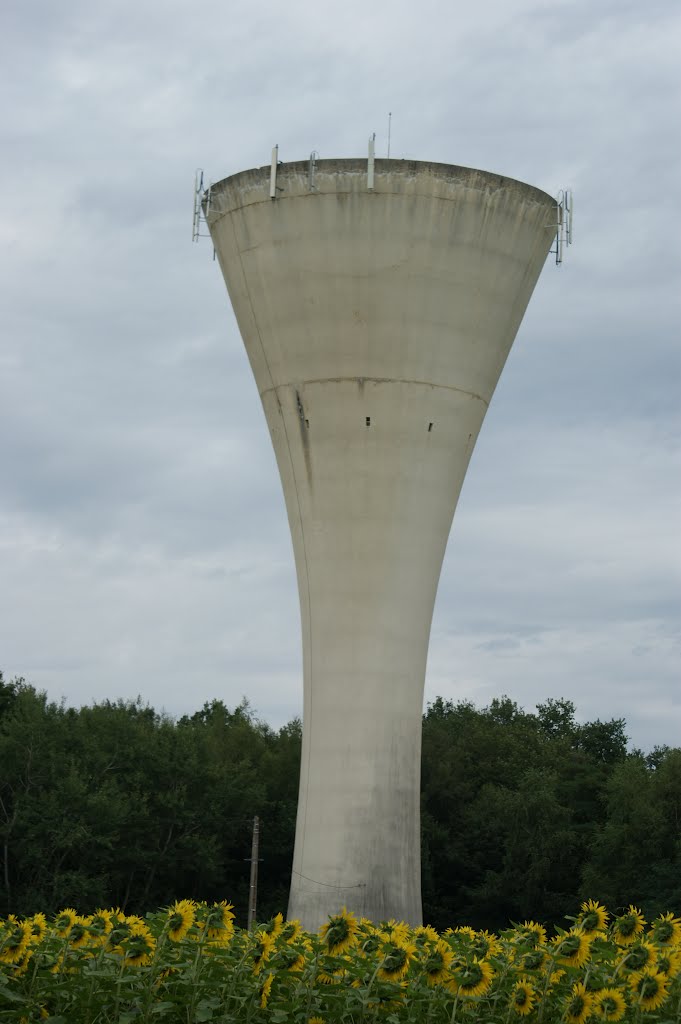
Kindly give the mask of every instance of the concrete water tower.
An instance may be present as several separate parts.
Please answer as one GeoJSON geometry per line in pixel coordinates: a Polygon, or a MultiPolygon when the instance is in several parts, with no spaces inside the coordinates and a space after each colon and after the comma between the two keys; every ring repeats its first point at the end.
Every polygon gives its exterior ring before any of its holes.
{"type": "Polygon", "coordinates": [[[396,917],[417,925],[421,920],[419,791],[423,689],[433,605],[455,506],[480,427],[530,297],[562,219],[563,204],[536,188],[496,174],[445,164],[373,158],[372,146],[368,158],[279,163],[275,149],[271,165],[238,173],[198,192],[198,209],[205,216],[263,404],[282,481],[295,555],[302,622],[304,689],[302,761],[289,915],[314,930],[342,905],[375,920],[396,917]]]}

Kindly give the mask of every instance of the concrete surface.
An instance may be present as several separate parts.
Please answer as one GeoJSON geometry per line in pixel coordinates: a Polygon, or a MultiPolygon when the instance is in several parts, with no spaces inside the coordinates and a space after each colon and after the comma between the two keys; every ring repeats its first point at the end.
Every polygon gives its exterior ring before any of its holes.
{"type": "Polygon", "coordinates": [[[307,161],[279,166],[275,201],[269,197],[270,166],[243,172],[213,186],[207,220],[265,410],[283,484],[295,556],[301,608],[304,672],[304,727],[298,815],[289,914],[313,930],[342,905],[376,920],[395,917],[417,925],[421,920],[419,791],[423,688],[433,605],[455,506],[479,429],[555,232],[556,200],[533,187],[488,172],[425,162],[376,160],[375,190],[367,191],[367,160],[318,160],[313,192],[309,186],[307,161]]]}

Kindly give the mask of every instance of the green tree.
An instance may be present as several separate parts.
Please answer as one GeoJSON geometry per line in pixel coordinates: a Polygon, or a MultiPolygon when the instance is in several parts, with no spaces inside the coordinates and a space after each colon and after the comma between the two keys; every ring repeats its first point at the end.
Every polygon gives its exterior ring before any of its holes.
{"type": "Polygon", "coordinates": [[[646,915],[653,915],[670,909],[678,913],[681,909],[681,749],[667,749],[650,761],[637,752],[615,766],[606,788],[606,820],[596,835],[589,860],[583,869],[582,893],[594,893],[614,907],[623,907],[633,903],[640,906],[646,915]]]}
{"type": "MultiPolygon", "coordinates": [[[[251,833],[254,814],[262,819],[259,912],[264,918],[286,908],[293,852],[301,749],[301,723],[296,719],[276,731],[260,721],[245,700],[232,710],[217,699],[176,721],[137,701],[105,701],[77,709],[54,703],[21,678],[7,682],[0,676],[0,913],[29,914],[75,904],[84,913],[109,904],[139,913],[186,896],[207,900],[231,899],[241,923],[246,921],[251,833]]],[[[582,897],[599,898],[614,907],[638,902],[648,916],[669,909],[681,914],[681,749],[665,747],[629,752],[622,719],[577,723],[573,702],[551,698],[529,713],[505,696],[483,708],[436,699],[424,713],[422,768],[422,856],[425,919],[440,928],[467,922],[479,927],[500,928],[512,917],[552,921],[576,910],[582,897]]]]}

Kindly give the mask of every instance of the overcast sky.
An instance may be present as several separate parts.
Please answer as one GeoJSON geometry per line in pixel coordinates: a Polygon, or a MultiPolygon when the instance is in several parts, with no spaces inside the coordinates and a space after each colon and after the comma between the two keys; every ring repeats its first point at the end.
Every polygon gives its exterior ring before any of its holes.
{"type": "Polygon", "coordinates": [[[274,142],[286,160],[363,155],[374,130],[378,155],[386,154],[388,111],[393,111],[391,156],[468,165],[515,177],[553,193],[568,185],[575,191],[575,243],[561,268],[547,261],[478,440],[452,529],[433,622],[425,696],[485,703],[505,693],[529,710],[549,696],[571,698],[581,719],[624,717],[634,745],[681,744],[680,216],[679,6],[671,0],[487,0],[486,4],[349,0],[341,4],[231,0],[192,5],[171,0],[10,0],[0,16],[1,145],[0,288],[0,668],[73,705],[136,695],[176,716],[217,697],[232,707],[246,694],[261,717],[276,726],[302,713],[300,623],[293,557],[281,488],[262,410],[210,241],[191,244],[193,172],[198,164],[212,181],[267,162],[274,142]]]}

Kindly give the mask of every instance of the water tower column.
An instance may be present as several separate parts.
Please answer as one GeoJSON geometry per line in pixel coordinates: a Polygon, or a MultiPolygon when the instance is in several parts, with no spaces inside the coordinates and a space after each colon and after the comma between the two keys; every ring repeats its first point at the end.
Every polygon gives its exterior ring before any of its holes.
{"type": "Polygon", "coordinates": [[[455,507],[478,432],[556,230],[556,201],[536,188],[486,172],[421,162],[377,160],[370,170],[363,160],[317,160],[313,163],[276,164],[235,175],[210,188],[204,210],[260,394],[281,475],[296,562],[303,638],[304,704],[300,790],[289,913],[314,930],[343,905],[373,919],[402,918],[415,925],[421,922],[419,798],[422,700],[430,627],[440,571],[455,507]]]}

